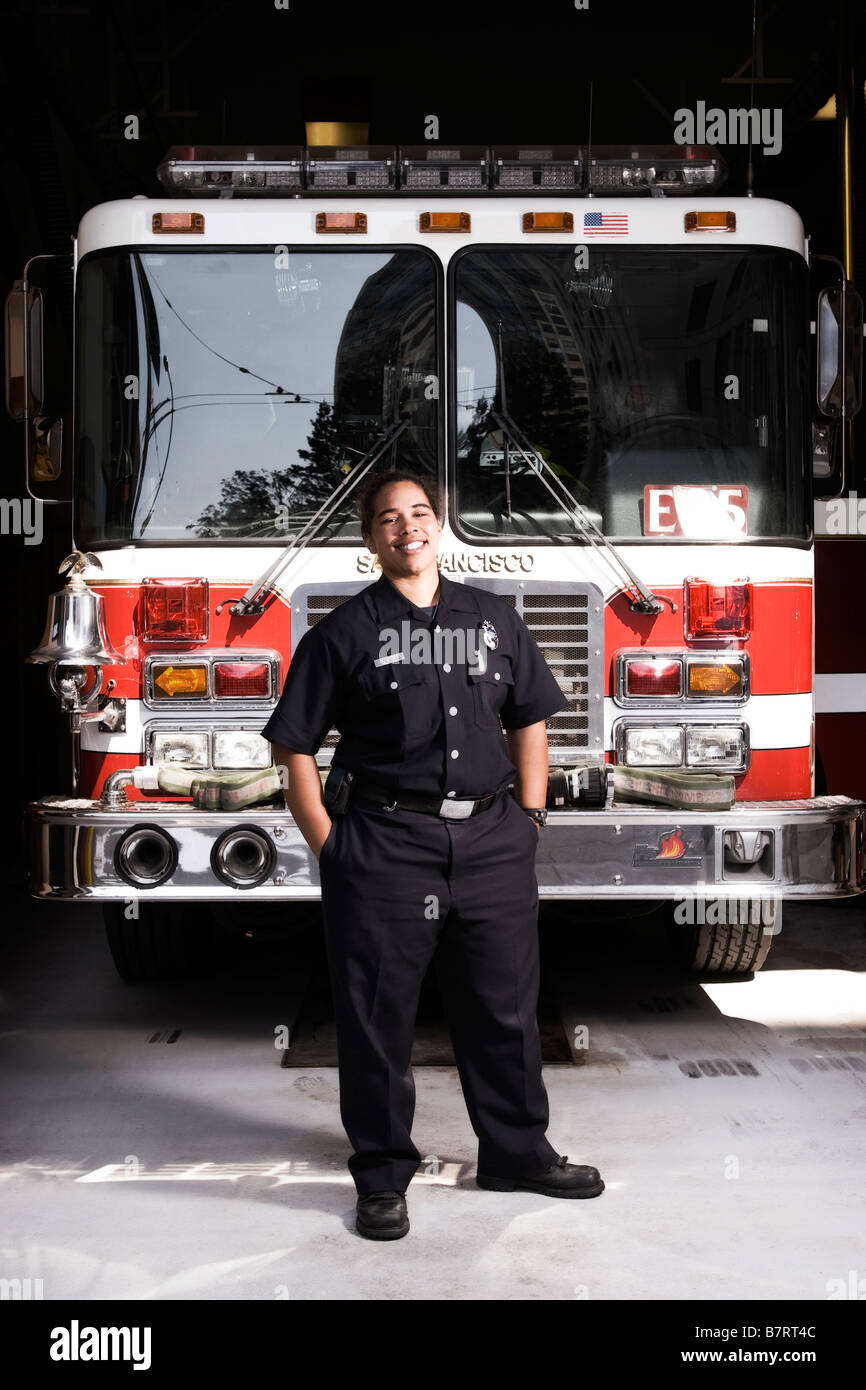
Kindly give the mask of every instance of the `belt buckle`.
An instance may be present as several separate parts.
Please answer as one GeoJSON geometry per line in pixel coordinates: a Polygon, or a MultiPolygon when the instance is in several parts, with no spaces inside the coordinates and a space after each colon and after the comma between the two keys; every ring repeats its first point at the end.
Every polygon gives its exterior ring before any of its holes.
{"type": "Polygon", "coordinates": [[[465,819],[471,816],[475,804],[474,800],[459,801],[444,799],[441,803],[437,814],[444,818],[455,819],[465,819]]]}

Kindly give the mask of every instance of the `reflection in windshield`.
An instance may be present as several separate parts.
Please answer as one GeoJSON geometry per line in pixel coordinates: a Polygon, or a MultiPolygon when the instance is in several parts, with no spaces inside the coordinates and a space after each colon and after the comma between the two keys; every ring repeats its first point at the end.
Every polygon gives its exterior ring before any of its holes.
{"type": "MultiPolygon", "coordinates": [[[[435,268],[425,253],[270,249],[251,251],[166,251],[94,255],[81,266],[77,463],[78,536],[83,545],[106,539],[184,540],[213,538],[284,539],[300,529],[383,434],[403,419],[409,426],[380,464],[436,472],[439,393],[429,385],[437,370],[435,268]]],[[[358,535],[351,496],[323,529],[320,538],[358,535]]]]}
{"type": "Polygon", "coordinates": [[[456,268],[456,499],[459,529],[469,539],[516,536],[574,539],[574,527],[537,477],[543,459],[609,537],[626,539],[657,535],[725,539],[753,536],[803,538],[807,533],[807,443],[804,262],[792,253],[770,248],[722,251],[616,247],[591,248],[591,268],[576,270],[573,248],[469,250],[459,257],[456,268]],[[506,413],[532,446],[528,458],[518,450],[500,424],[506,413]]]}

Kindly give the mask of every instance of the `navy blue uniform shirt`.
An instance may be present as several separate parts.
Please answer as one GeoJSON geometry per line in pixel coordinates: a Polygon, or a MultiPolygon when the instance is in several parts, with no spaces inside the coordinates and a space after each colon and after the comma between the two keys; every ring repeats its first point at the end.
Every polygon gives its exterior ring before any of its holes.
{"type": "Polygon", "coordinates": [[[503,730],[527,727],[565,708],[567,701],[523,619],[502,596],[439,575],[440,596],[434,617],[412,603],[384,574],[324,617],[298,643],[277,705],[262,732],[266,738],[296,752],[315,755],[332,726],[342,735],[333,756],[334,764],[390,789],[432,796],[477,797],[509,785],[518,771],[508,756],[503,730]],[[482,639],[483,622],[491,625],[499,644],[492,650],[482,639]]]}

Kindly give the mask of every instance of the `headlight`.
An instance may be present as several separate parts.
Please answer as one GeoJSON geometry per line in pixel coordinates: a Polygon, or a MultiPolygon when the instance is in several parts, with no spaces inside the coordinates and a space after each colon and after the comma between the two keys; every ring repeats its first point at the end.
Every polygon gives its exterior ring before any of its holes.
{"type": "Polygon", "coordinates": [[[646,726],[640,727],[633,726],[624,728],[621,760],[628,766],[681,766],[683,757],[683,731],[679,726],[657,727],[646,726]]]}
{"type": "Polygon", "coordinates": [[[209,764],[208,733],[194,733],[164,732],[153,734],[150,759],[152,763],[166,762],[206,768],[209,764]]]}
{"type": "Polygon", "coordinates": [[[662,724],[656,725],[618,721],[614,726],[616,759],[621,765],[636,768],[666,767],[725,772],[740,772],[747,769],[749,761],[749,733],[747,724],[662,724]]]}
{"type": "Polygon", "coordinates": [[[272,759],[271,743],[257,733],[241,730],[213,731],[213,768],[253,768],[270,766],[272,759]]]}
{"type": "Polygon", "coordinates": [[[715,726],[694,726],[686,728],[686,765],[690,767],[699,766],[728,771],[742,769],[745,764],[745,745],[744,730],[742,726],[715,726]]]}

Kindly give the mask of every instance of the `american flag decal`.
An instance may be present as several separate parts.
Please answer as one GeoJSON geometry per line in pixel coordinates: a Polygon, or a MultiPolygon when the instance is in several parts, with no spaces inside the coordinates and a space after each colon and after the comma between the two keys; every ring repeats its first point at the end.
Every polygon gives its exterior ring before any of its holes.
{"type": "Polygon", "coordinates": [[[628,235],[628,213],[589,212],[584,214],[583,223],[583,231],[585,236],[599,235],[622,236],[628,235]]]}

